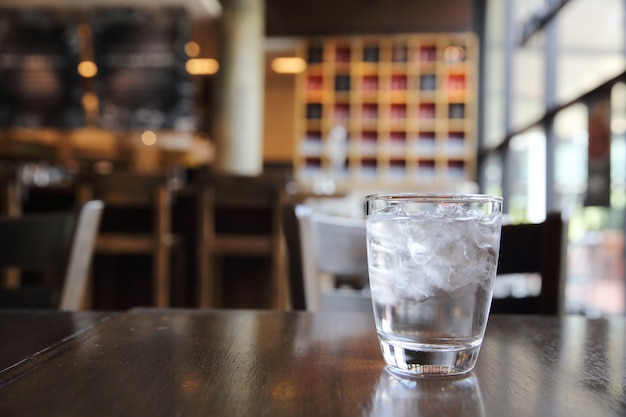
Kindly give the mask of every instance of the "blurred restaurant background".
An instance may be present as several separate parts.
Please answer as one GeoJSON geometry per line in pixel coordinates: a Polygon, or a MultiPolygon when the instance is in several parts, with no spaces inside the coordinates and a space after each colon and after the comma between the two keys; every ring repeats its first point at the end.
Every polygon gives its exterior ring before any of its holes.
{"type": "MultiPolygon", "coordinates": [[[[626,208],[626,3],[620,0],[366,0],[318,1],[266,0],[5,0],[0,3],[0,165],[3,184],[3,215],[74,208],[86,177],[121,172],[163,176],[171,190],[171,230],[182,239],[181,249],[172,249],[171,306],[197,307],[200,251],[197,246],[202,206],[198,204],[198,192],[208,174],[220,173],[276,179],[287,196],[335,214],[362,217],[364,195],[378,191],[435,191],[492,193],[504,196],[507,222],[542,222],[550,211],[561,211],[568,220],[567,311],[592,316],[625,314],[624,239],[626,208]],[[17,183],[18,193],[5,191],[17,183]]],[[[281,308],[286,291],[275,289],[274,275],[285,275],[271,254],[252,252],[224,256],[219,267],[221,280],[218,305],[229,308],[281,308]]],[[[117,309],[150,304],[150,258],[95,253],[91,309],[117,309]]],[[[221,212],[215,228],[234,226],[238,233],[273,234],[270,212],[221,212]]],[[[150,222],[143,211],[125,218],[107,212],[102,229],[121,223],[126,231],[150,222]]]]}

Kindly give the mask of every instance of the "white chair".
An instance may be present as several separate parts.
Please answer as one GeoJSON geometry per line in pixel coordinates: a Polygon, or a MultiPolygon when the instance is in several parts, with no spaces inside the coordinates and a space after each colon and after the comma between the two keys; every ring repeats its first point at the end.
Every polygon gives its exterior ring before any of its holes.
{"type": "Polygon", "coordinates": [[[371,313],[372,309],[369,293],[365,228],[365,220],[318,213],[306,205],[297,205],[296,210],[299,226],[306,309],[312,311],[324,310],[339,311],[363,311],[371,313]],[[352,283],[353,289],[335,288],[341,283],[352,283]]]}

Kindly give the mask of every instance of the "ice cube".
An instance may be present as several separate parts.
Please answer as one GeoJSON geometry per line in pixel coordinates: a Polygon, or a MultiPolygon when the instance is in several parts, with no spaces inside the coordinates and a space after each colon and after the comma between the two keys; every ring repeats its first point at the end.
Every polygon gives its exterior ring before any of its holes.
{"type": "Polygon", "coordinates": [[[402,209],[407,215],[414,216],[422,215],[426,214],[422,211],[423,209],[423,204],[411,201],[407,201],[402,205],[402,209]]]}
{"type": "Polygon", "coordinates": [[[375,301],[387,304],[393,304],[395,300],[393,276],[388,271],[380,270],[371,271],[369,278],[371,294],[375,301]]]}
{"type": "Polygon", "coordinates": [[[453,205],[441,205],[433,212],[420,212],[417,204],[412,205],[396,206],[376,213],[368,218],[368,239],[371,248],[370,273],[370,284],[379,301],[393,302],[396,297],[419,302],[440,293],[453,293],[465,288],[490,283],[495,271],[495,255],[493,249],[486,251],[496,244],[499,231],[499,218],[479,211],[453,205]],[[393,216],[403,215],[403,218],[389,218],[393,216]]]}
{"type": "Polygon", "coordinates": [[[390,248],[387,242],[376,239],[371,239],[369,243],[368,258],[369,268],[376,270],[382,270],[386,271],[392,269],[395,262],[394,259],[394,252],[398,249],[394,247],[390,248]]]}
{"type": "Polygon", "coordinates": [[[497,219],[487,218],[483,221],[479,221],[473,222],[471,234],[479,248],[485,249],[494,247],[498,241],[500,230],[500,224],[497,219]]]}
{"type": "Polygon", "coordinates": [[[407,252],[405,258],[409,258],[409,262],[400,262],[394,274],[393,281],[393,290],[395,298],[420,302],[433,294],[433,290],[425,271],[424,265],[415,265],[410,261],[410,257],[407,252]]]}
{"type": "Polygon", "coordinates": [[[425,264],[431,260],[433,256],[433,252],[432,247],[422,240],[416,240],[412,239],[408,242],[408,246],[410,257],[412,262],[418,265],[422,265],[425,264]]]}
{"type": "Polygon", "coordinates": [[[489,285],[495,276],[496,272],[496,259],[497,253],[492,249],[486,249],[481,251],[479,256],[477,259],[476,266],[474,270],[475,280],[476,281],[485,288],[489,285]]]}
{"type": "Polygon", "coordinates": [[[467,216],[467,208],[461,205],[457,204],[447,204],[443,203],[438,205],[436,209],[434,214],[438,217],[457,218],[462,218],[467,216]]]}
{"type": "Polygon", "coordinates": [[[387,303],[393,303],[394,299],[394,281],[396,274],[399,254],[402,249],[402,247],[398,241],[398,237],[388,234],[388,230],[385,225],[392,222],[377,222],[376,226],[382,226],[372,229],[368,229],[368,256],[369,278],[371,288],[371,292],[375,295],[377,301],[387,303]]]}
{"type": "Polygon", "coordinates": [[[407,213],[404,209],[402,205],[396,204],[398,205],[393,205],[387,206],[374,212],[370,214],[370,218],[397,218],[406,217],[407,213]]]}
{"type": "Polygon", "coordinates": [[[403,222],[399,220],[378,220],[374,218],[369,218],[366,226],[368,239],[376,239],[391,247],[397,247],[401,244],[401,240],[405,234],[405,227],[403,222]]]}
{"type": "Polygon", "coordinates": [[[423,265],[417,264],[413,259],[412,254],[406,247],[405,250],[399,251],[396,258],[397,262],[395,266],[394,275],[394,290],[397,297],[415,300],[420,300],[424,298],[424,294],[428,291],[428,281],[423,272],[423,265]]]}

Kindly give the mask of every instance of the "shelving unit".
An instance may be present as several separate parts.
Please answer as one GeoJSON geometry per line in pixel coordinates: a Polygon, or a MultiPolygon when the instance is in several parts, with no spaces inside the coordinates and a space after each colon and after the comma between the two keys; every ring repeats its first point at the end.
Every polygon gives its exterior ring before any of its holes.
{"type": "Polygon", "coordinates": [[[446,188],[455,183],[475,179],[476,143],[477,40],[472,33],[447,33],[310,38],[302,43],[300,54],[307,62],[307,68],[298,78],[298,119],[296,125],[298,142],[294,163],[297,180],[303,184],[311,184],[322,175],[332,175],[338,186],[379,185],[422,185],[430,187],[446,188]],[[331,133],[337,125],[345,128],[345,163],[332,165],[330,151],[331,133]]]}

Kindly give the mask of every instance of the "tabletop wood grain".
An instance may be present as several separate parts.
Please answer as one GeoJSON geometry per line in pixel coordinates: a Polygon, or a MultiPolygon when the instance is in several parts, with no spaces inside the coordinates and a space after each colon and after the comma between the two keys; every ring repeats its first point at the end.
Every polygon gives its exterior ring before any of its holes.
{"type": "Polygon", "coordinates": [[[575,316],[560,319],[555,317],[491,316],[476,370],[464,378],[421,380],[398,379],[387,372],[379,350],[372,315],[229,310],[162,310],[144,309],[121,314],[56,345],[43,360],[22,362],[10,370],[11,376],[0,381],[0,416],[329,416],[626,416],[626,321],[622,317],[605,320],[591,320],[575,316]]]}
{"type": "Polygon", "coordinates": [[[42,353],[64,340],[72,337],[78,333],[101,323],[114,314],[107,312],[87,312],[73,313],[54,310],[0,310],[0,382],[2,372],[8,368],[22,361],[32,360],[34,356],[42,353]]]}

